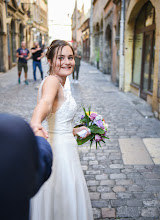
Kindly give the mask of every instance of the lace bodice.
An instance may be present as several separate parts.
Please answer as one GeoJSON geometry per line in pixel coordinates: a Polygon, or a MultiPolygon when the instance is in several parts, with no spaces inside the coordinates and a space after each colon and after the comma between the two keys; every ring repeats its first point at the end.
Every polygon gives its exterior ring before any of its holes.
{"type": "MultiPolygon", "coordinates": [[[[48,132],[51,133],[69,133],[73,131],[72,123],[74,116],[77,110],[77,105],[74,99],[69,91],[63,87],[62,87],[63,89],[65,100],[64,102],[58,110],[54,113],[50,113],[48,117],[46,119],[48,123],[48,132]]],[[[39,90],[39,99],[41,96],[41,92],[43,84],[45,80],[46,79],[44,79],[41,84],[39,90]]],[[[60,85],[62,86],[61,83],[60,85]]]]}

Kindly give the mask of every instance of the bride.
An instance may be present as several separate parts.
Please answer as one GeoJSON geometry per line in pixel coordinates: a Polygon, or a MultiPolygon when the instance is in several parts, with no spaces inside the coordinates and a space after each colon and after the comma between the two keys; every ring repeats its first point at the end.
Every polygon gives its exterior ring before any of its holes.
{"type": "Polygon", "coordinates": [[[75,60],[74,62],[74,51],[72,47],[68,42],[61,40],[54,40],[49,47],[46,55],[50,66],[49,75],[42,82],[39,89],[39,101],[33,113],[31,121],[31,125],[35,134],[40,136],[42,131],[47,139],[48,137],[52,148],[54,160],[52,169],[52,173],[49,179],[31,201],[30,216],[30,220],[93,220],[93,216],[91,204],[87,187],[81,166],[76,141],[74,137],[78,132],[85,129],[87,133],[85,137],[90,134],[87,127],[72,128],[72,121],[77,109],[76,104],[72,96],[66,92],[64,86],[66,79],[66,77],[74,71],[75,60]],[[42,127],[41,123],[46,118],[48,122],[48,132],[42,127]]]}

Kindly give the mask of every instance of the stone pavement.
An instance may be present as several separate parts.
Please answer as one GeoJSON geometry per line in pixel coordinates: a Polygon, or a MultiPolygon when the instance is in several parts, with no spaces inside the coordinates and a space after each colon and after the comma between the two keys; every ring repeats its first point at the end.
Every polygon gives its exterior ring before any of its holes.
{"type": "MultiPolygon", "coordinates": [[[[79,84],[71,84],[71,91],[78,104],[78,110],[74,120],[75,125],[83,112],[81,107],[82,103],[87,109],[90,105],[92,110],[97,112],[103,116],[105,120],[109,125],[108,132],[109,140],[96,150],[94,145],[90,150],[88,143],[81,146],[79,148],[81,162],[89,190],[94,213],[94,219],[100,219],[140,220],[160,220],[160,167],[159,159],[155,159],[155,155],[159,155],[160,121],[154,118],[149,105],[147,103],[130,93],[121,93],[110,81],[110,76],[105,75],[89,64],[82,62],[80,74],[79,84]],[[133,159],[132,154],[128,149],[136,155],[134,145],[139,152],[140,144],[149,159],[146,162],[142,152],[143,165],[137,160],[126,162],[125,157],[133,159]],[[120,147],[126,145],[124,152],[120,152],[122,148],[120,147]],[[154,147],[154,152],[151,151],[154,147]]],[[[17,85],[17,71],[16,67],[5,74],[0,75],[0,112],[8,112],[20,115],[28,121],[30,121],[32,112],[36,104],[37,88],[40,82],[34,83],[32,73],[31,61],[29,61],[29,86],[23,84],[17,85]]],[[[43,65],[44,71],[47,73],[48,67],[44,60],[43,65]]],[[[40,75],[37,69],[37,76],[40,75]]]]}

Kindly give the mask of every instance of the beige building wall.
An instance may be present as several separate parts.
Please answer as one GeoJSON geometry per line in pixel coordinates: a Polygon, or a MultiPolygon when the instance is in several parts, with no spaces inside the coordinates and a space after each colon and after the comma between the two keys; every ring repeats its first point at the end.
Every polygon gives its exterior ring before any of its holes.
{"type": "MultiPolygon", "coordinates": [[[[131,0],[128,8],[126,12],[125,36],[125,71],[124,86],[124,90],[125,92],[132,91],[135,95],[139,96],[141,94],[140,93],[139,89],[131,85],[132,79],[132,74],[133,62],[132,64],[133,58],[133,45],[134,31],[135,20],[139,12],[145,3],[149,1],[145,0],[142,0],[144,1],[138,0],[131,0]]],[[[158,82],[158,74],[160,80],[160,1],[158,0],[150,0],[152,4],[155,8],[155,20],[156,24],[155,43],[155,50],[154,71],[153,92],[152,96],[151,94],[147,94],[147,102],[152,105],[152,109],[157,117],[159,113],[159,119],[160,117],[160,101],[158,97],[158,93],[160,85],[159,86],[160,82],[158,82]]]]}
{"type": "Polygon", "coordinates": [[[96,66],[101,70],[103,71],[103,56],[104,54],[103,49],[104,35],[103,37],[104,27],[104,8],[108,1],[109,2],[111,1],[109,0],[94,0],[93,3],[93,36],[92,34],[93,40],[93,53],[91,59],[91,63],[92,63],[96,66]],[[97,61],[99,62],[97,66],[97,61]]]}

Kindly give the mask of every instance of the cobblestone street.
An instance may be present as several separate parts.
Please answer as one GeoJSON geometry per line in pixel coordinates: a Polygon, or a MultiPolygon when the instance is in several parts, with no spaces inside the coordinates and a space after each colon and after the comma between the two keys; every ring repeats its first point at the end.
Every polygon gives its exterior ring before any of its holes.
{"type": "MultiPolygon", "coordinates": [[[[160,220],[160,161],[148,148],[149,143],[160,139],[160,121],[153,117],[150,106],[146,102],[130,93],[124,93],[119,91],[110,81],[110,76],[102,73],[94,67],[84,62],[83,61],[80,70],[80,78],[78,84],[70,84],[72,93],[78,105],[78,110],[74,120],[75,125],[83,112],[81,107],[82,103],[87,109],[91,105],[91,110],[97,112],[103,116],[107,124],[109,124],[108,133],[109,140],[96,150],[94,145],[91,150],[88,143],[79,147],[80,157],[82,166],[90,193],[94,215],[94,219],[107,219],[134,220],[160,220]],[[124,149],[124,145],[129,146],[133,145],[131,141],[138,143],[135,148],[143,147],[144,153],[139,159],[146,162],[140,164],[138,160],[133,163],[128,152],[124,149]]],[[[0,112],[9,112],[21,116],[29,122],[31,118],[32,112],[36,104],[38,87],[40,82],[40,74],[38,69],[37,72],[38,82],[33,82],[32,63],[30,59],[28,78],[29,84],[28,86],[23,83],[24,74],[22,72],[22,82],[19,86],[17,78],[17,67],[13,68],[5,74],[0,74],[0,112]]],[[[44,58],[43,65],[44,74],[48,72],[48,66],[44,58]]],[[[160,151],[160,141],[159,148],[155,153],[157,156],[160,151]]]]}

